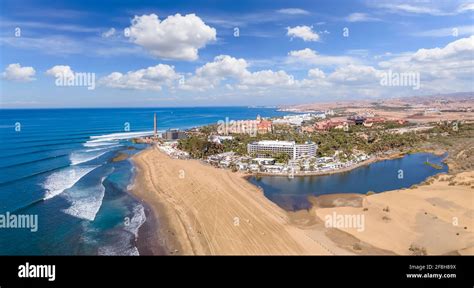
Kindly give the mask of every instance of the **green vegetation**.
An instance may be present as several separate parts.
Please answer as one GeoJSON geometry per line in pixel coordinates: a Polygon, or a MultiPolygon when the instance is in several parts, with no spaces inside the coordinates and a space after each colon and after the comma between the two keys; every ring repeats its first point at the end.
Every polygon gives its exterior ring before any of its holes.
{"type": "Polygon", "coordinates": [[[285,153],[280,153],[272,155],[272,159],[273,157],[277,163],[287,163],[290,159],[290,158],[289,154],[285,153]]]}
{"type": "MultiPolygon", "coordinates": [[[[456,155],[459,151],[465,150],[461,155],[467,159],[474,157],[474,151],[465,148],[472,146],[472,140],[474,136],[474,124],[448,123],[442,123],[427,131],[415,133],[411,132],[400,134],[387,132],[384,128],[397,128],[398,124],[367,127],[361,125],[351,126],[349,131],[344,131],[336,128],[326,132],[301,133],[293,127],[286,125],[274,125],[274,133],[270,133],[254,135],[242,134],[232,134],[233,140],[223,140],[222,144],[212,143],[207,140],[209,135],[217,134],[217,125],[211,125],[200,128],[200,133],[192,134],[189,138],[179,140],[178,145],[179,149],[189,152],[193,158],[203,158],[215,154],[232,151],[239,155],[247,155],[247,144],[254,141],[267,140],[294,141],[301,143],[312,141],[318,144],[317,157],[333,156],[336,151],[340,151],[339,157],[343,161],[349,160],[355,151],[371,154],[383,153],[388,151],[415,152],[428,151],[435,148],[447,151],[455,150],[449,155],[456,155]]],[[[281,153],[277,155],[268,155],[280,163],[285,163],[290,159],[287,154],[281,153]]],[[[465,161],[462,167],[471,165],[469,161],[465,161]]],[[[433,168],[440,169],[435,165],[430,164],[433,168]]]]}
{"type": "Polygon", "coordinates": [[[428,162],[430,161],[425,161],[424,164],[432,167],[438,170],[441,170],[443,167],[440,165],[434,163],[428,162]]]}
{"type": "Polygon", "coordinates": [[[178,149],[188,152],[194,158],[202,158],[211,155],[218,154],[224,152],[222,145],[221,145],[207,141],[207,137],[193,135],[185,139],[180,139],[178,142],[178,149]]]}
{"type": "Polygon", "coordinates": [[[323,134],[313,134],[310,139],[318,144],[318,156],[333,156],[336,150],[342,151],[343,154],[350,155],[355,150],[361,151],[370,154],[382,152],[389,150],[400,149],[404,148],[405,149],[412,147],[423,139],[420,135],[413,133],[397,134],[380,131],[372,131],[365,133],[344,132],[344,131],[335,129],[323,134]]]}

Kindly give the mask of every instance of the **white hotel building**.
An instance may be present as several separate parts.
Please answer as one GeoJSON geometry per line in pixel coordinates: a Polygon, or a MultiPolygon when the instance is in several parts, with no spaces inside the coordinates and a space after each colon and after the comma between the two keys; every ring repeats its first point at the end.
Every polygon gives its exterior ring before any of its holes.
{"type": "Polygon", "coordinates": [[[309,142],[304,144],[296,144],[295,141],[267,141],[261,141],[249,143],[247,147],[248,154],[267,155],[272,154],[285,153],[289,155],[293,160],[304,157],[312,156],[316,156],[317,144],[309,142]]]}

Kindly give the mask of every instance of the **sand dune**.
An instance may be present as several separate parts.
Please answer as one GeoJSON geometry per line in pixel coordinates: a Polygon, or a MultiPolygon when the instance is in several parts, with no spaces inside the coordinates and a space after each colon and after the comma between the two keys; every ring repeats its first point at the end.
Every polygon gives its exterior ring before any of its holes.
{"type": "Polygon", "coordinates": [[[474,171],[468,171],[455,176],[447,175],[439,175],[430,185],[421,185],[415,188],[385,192],[365,197],[361,207],[337,207],[316,209],[316,214],[322,219],[333,213],[342,214],[363,214],[365,218],[365,230],[360,232],[353,228],[344,228],[340,229],[347,232],[361,240],[382,249],[390,250],[398,254],[411,254],[424,251],[428,254],[440,255],[445,254],[473,254],[474,236],[472,232],[474,221],[474,188],[474,171]]]}

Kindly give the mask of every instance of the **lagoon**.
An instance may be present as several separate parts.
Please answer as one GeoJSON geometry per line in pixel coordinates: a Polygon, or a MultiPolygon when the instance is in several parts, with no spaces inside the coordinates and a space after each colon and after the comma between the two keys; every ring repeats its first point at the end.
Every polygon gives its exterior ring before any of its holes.
{"type": "Polygon", "coordinates": [[[427,178],[436,174],[449,171],[447,165],[442,162],[446,155],[439,156],[428,153],[417,153],[415,154],[408,154],[401,158],[379,161],[347,172],[318,176],[305,176],[290,178],[283,176],[263,176],[258,178],[254,176],[248,179],[251,183],[262,188],[266,197],[287,211],[293,211],[310,208],[311,204],[308,199],[308,196],[317,196],[326,194],[347,193],[354,193],[365,194],[370,191],[377,193],[385,191],[407,188],[415,184],[421,183],[427,178]],[[440,165],[441,169],[437,169],[431,165],[426,165],[426,160],[430,163],[440,165]]]}

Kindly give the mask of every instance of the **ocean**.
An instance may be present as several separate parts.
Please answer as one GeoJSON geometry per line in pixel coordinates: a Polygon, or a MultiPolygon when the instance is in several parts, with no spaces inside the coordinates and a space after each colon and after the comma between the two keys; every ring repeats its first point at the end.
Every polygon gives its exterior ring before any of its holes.
{"type": "Polygon", "coordinates": [[[0,152],[0,220],[6,220],[5,215],[29,215],[38,217],[37,232],[24,228],[7,228],[0,222],[0,255],[139,255],[136,243],[139,228],[146,219],[144,207],[128,193],[134,178],[134,167],[130,160],[112,161],[119,153],[134,154],[147,147],[145,144],[132,144],[130,138],[151,133],[153,129],[153,114],[157,113],[159,132],[171,128],[185,129],[226,120],[254,119],[257,115],[272,117],[290,114],[270,108],[223,107],[191,107],[187,108],[140,108],[88,109],[0,109],[0,137],[2,145],[0,152]]]}

